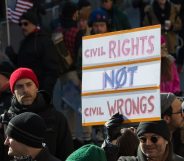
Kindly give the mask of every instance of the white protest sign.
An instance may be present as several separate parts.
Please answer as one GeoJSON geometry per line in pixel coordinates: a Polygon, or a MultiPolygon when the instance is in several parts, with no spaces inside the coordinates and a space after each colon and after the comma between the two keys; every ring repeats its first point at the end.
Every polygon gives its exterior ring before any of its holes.
{"type": "Polygon", "coordinates": [[[160,25],[155,26],[152,26],[140,28],[97,35],[83,37],[83,53],[82,51],[83,65],[82,90],[82,121],[83,125],[100,125],[105,123],[112,115],[118,111],[124,115],[125,122],[134,122],[146,120],[160,120],[160,92],[159,88],[160,84],[160,25]]]}

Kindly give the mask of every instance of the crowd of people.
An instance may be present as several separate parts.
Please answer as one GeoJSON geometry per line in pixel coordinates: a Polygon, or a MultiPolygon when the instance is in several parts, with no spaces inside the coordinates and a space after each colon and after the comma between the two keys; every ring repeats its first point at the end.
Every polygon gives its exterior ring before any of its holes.
{"type": "Polygon", "coordinates": [[[42,22],[43,7],[42,2],[38,3],[34,2],[34,6],[22,15],[19,20],[19,24],[24,36],[17,53],[12,46],[7,46],[5,53],[8,57],[9,61],[0,60],[0,160],[5,161],[15,160],[16,161],[84,161],[82,160],[91,161],[135,161],[184,161],[184,113],[183,92],[181,88],[179,75],[183,68],[184,57],[182,56],[183,47],[177,48],[179,46],[178,37],[183,38],[183,14],[184,6],[183,1],[170,0],[132,0],[133,7],[140,7],[140,26],[145,26],[161,24],[161,74],[160,89],[161,107],[161,120],[149,122],[142,122],[128,126],[123,124],[124,116],[119,113],[115,113],[103,126],[91,127],[93,126],[82,127],[81,118],[81,94],[82,72],[82,37],[90,35],[107,33],[108,32],[130,29],[132,28],[127,14],[119,8],[117,0],[100,0],[100,6],[94,9],[88,0],[80,0],[76,3],[72,1],[66,0],[61,3],[60,15],[57,21],[52,27],[51,33],[44,30],[42,22]],[[80,128],[81,134],[77,134],[80,128]]]}

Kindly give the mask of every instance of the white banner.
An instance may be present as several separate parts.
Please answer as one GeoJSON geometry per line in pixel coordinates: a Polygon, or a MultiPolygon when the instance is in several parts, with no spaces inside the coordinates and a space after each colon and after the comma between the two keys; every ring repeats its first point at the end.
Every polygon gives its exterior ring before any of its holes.
{"type": "Polygon", "coordinates": [[[157,57],[161,54],[159,53],[160,49],[160,29],[157,27],[153,26],[150,27],[146,27],[129,30],[114,32],[103,34],[97,35],[87,36],[83,38],[83,67],[95,65],[105,64],[119,62],[126,62],[132,60],[138,60],[148,58],[152,58],[157,57]]]}
{"type": "Polygon", "coordinates": [[[160,111],[160,97],[160,91],[158,90],[150,90],[152,91],[136,92],[132,92],[107,95],[100,96],[95,96],[83,97],[83,105],[82,112],[83,114],[82,121],[84,125],[99,125],[104,124],[106,120],[107,120],[114,114],[118,112],[122,114],[123,114],[126,123],[143,121],[150,120],[156,120],[160,119],[160,115],[159,117],[160,111]]]}
{"type": "Polygon", "coordinates": [[[82,88],[82,122],[84,126],[93,125],[100,125],[105,123],[112,115],[118,111],[124,115],[125,122],[138,122],[142,120],[156,120],[160,119],[160,58],[160,24],[155,26],[152,26],[128,30],[109,33],[89,36],[83,38],[83,65],[82,88]]]}

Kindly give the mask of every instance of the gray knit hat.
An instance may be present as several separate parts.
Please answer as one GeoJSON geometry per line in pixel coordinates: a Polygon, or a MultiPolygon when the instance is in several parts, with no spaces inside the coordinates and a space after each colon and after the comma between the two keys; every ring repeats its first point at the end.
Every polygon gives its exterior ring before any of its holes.
{"type": "Polygon", "coordinates": [[[165,111],[166,112],[169,108],[170,106],[171,108],[171,105],[176,98],[176,96],[172,93],[162,93],[160,94],[161,98],[161,112],[163,115],[165,111]]]}

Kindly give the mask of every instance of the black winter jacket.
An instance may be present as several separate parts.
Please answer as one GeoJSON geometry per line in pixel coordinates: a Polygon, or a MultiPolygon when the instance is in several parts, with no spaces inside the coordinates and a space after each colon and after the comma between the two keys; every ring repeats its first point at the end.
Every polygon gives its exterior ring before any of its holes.
{"type": "Polygon", "coordinates": [[[108,139],[105,139],[101,147],[103,150],[104,148],[105,154],[106,152],[107,161],[116,161],[118,158],[118,147],[117,146],[112,144],[108,139]]]}
{"type": "Polygon", "coordinates": [[[35,159],[34,157],[34,160],[39,161],[61,161],[59,159],[50,154],[47,148],[43,148],[43,149],[36,157],[35,159]]]}
{"type": "Polygon", "coordinates": [[[39,92],[38,91],[38,95],[36,99],[32,105],[26,106],[20,105],[17,101],[15,97],[13,97],[12,101],[11,106],[8,112],[14,115],[16,115],[25,112],[32,112],[36,113],[42,117],[45,121],[47,126],[46,135],[46,145],[47,145],[50,152],[55,156],[60,159],[64,161],[68,156],[70,154],[73,152],[73,144],[70,130],[66,119],[64,115],[60,112],[55,110],[50,102],[50,99],[48,95],[43,91],[39,92]]]}
{"type": "Polygon", "coordinates": [[[44,147],[37,156],[36,156],[33,160],[31,156],[24,156],[16,157],[11,161],[62,161],[50,154],[50,153],[46,147],[44,147]]]}
{"type": "Polygon", "coordinates": [[[9,86],[6,90],[1,93],[0,94],[0,114],[2,114],[9,109],[7,108],[10,107],[11,103],[12,94],[9,88],[9,86]]]}
{"type": "Polygon", "coordinates": [[[17,67],[27,67],[32,69],[36,74],[38,78],[40,85],[40,90],[45,90],[51,94],[52,94],[53,88],[57,78],[59,77],[61,69],[61,65],[59,65],[59,56],[55,47],[49,35],[44,32],[40,30],[37,31],[32,33],[25,37],[25,38],[21,43],[18,53],[17,57],[17,61],[15,63],[17,67]]]}

